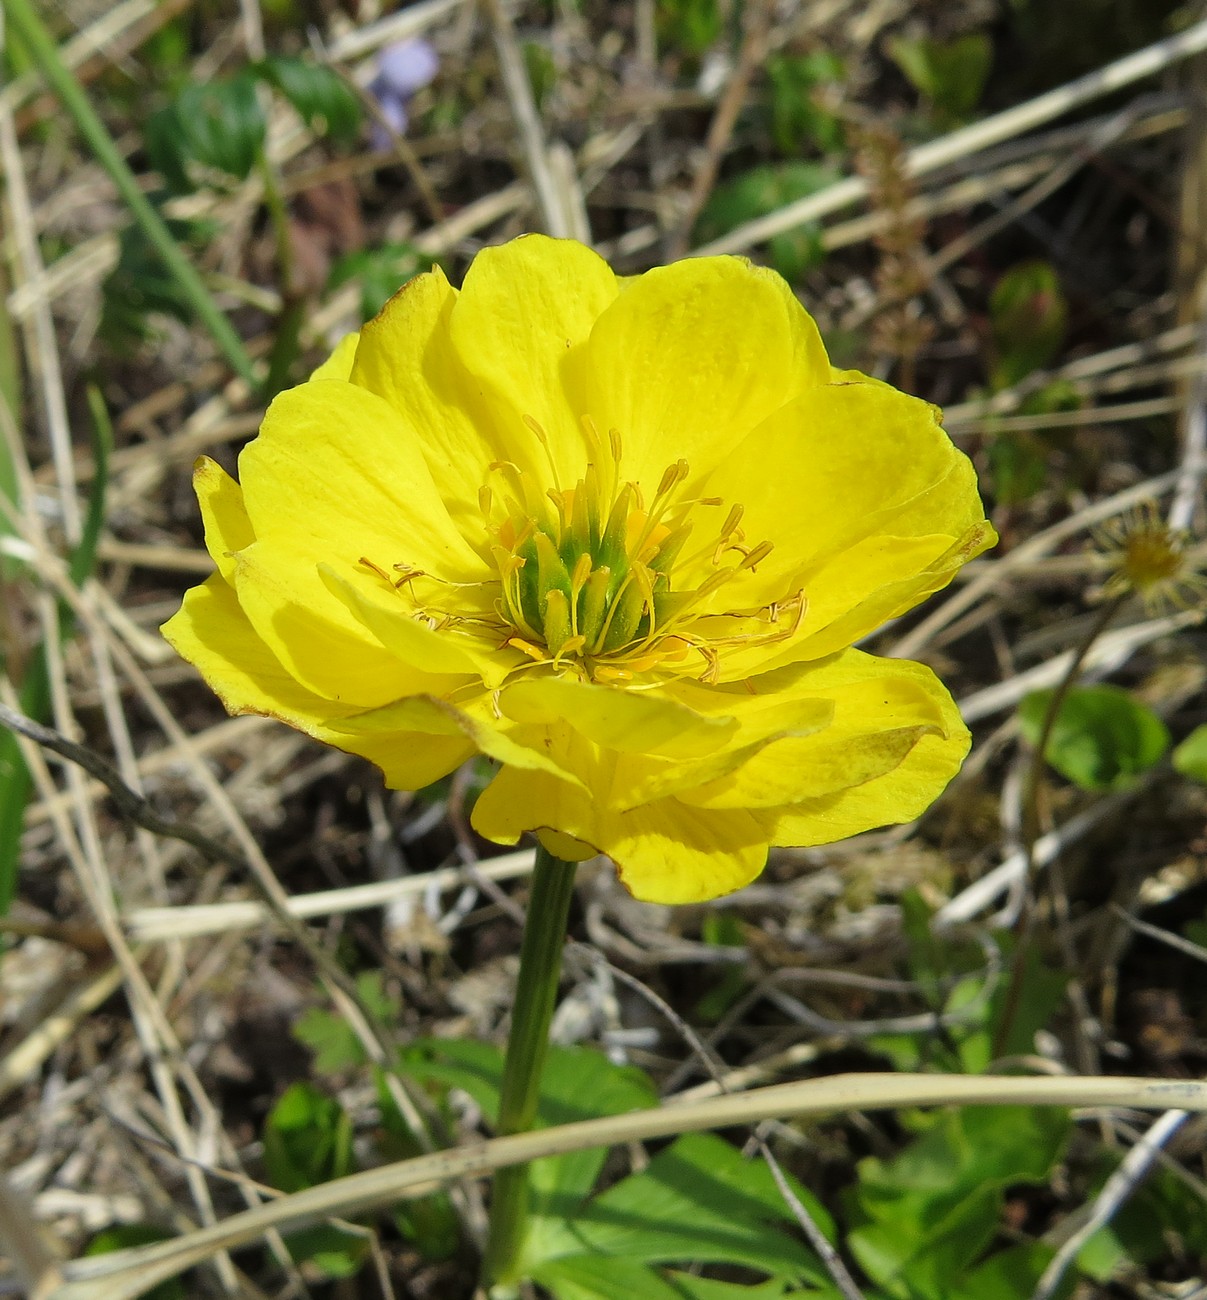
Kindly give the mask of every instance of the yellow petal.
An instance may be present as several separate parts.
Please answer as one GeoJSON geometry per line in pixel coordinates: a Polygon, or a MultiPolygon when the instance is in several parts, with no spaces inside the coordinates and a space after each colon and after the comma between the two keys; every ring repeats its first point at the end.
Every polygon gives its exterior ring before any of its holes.
{"type": "MultiPolygon", "coordinates": [[[[257,437],[241,453],[239,461],[245,504],[257,537],[287,540],[300,567],[324,561],[335,567],[355,568],[363,556],[385,569],[401,562],[452,581],[473,581],[489,574],[453,524],[430,475],[418,437],[387,402],[357,385],[335,380],[318,380],[301,385],[274,398],[257,437]]],[[[315,572],[311,578],[319,603],[332,601],[315,572]]]]}
{"type": "Polygon", "coordinates": [[[550,485],[550,456],[564,487],[571,487],[584,470],[586,460],[579,411],[568,402],[565,384],[568,369],[602,311],[619,293],[612,270],[597,254],[579,243],[533,234],[478,253],[470,267],[451,317],[451,338],[464,366],[477,380],[490,407],[497,429],[509,448],[506,458],[550,485]],[[523,420],[534,419],[548,439],[548,453],[523,420]]]}
{"type": "Polygon", "coordinates": [[[766,818],[744,810],[722,813],[690,808],[670,798],[627,812],[616,813],[599,800],[594,790],[579,790],[545,773],[520,772],[505,766],[477,800],[472,816],[473,825],[483,836],[501,843],[515,843],[526,830],[550,837],[552,844],[566,845],[565,838],[608,854],[616,863],[623,883],[636,898],[649,902],[670,903],[699,902],[732,892],[753,880],[765,865],[768,837],[766,818]]]}
{"type": "MultiPolygon", "coordinates": [[[[936,680],[932,696],[942,713],[942,729],[922,735],[897,766],[880,776],[842,790],[816,798],[798,801],[775,811],[774,844],[800,846],[827,843],[882,826],[904,823],[920,815],[932,804],[958,770],[969,749],[970,738],[954,703],[936,680]]],[[[908,665],[901,661],[878,661],[882,663],[897,662],[925,674],[920,665],[908,665]]]]}
{"type": "Polygon", "coordinates": [[[388,587],[380,578],[358,576],[355,582],[324,564],[319,564],[319,574],[328,588],[376,640],[409,666],[422,672],[449,677],[448,691],[456,689],[459,683],[450,679],[456,674],[471,675],[492,689],[500,685],[508,672],[524,658],[517,651],[493,649],[487,641],[459,633],[455,628],[434,629],[415,617],[414,611],[407,608],[401,593],[388,587]]]}
{"type": "Polygon", "coordinates": [[[547,749],[541,742],[541,733],[536,729],[510,729],[494,716],[491,693],[481,692],[476,695],[462,693],[456,703],[435,695],[412,697],[376,710],[359,713],[340,725],[364,734],[374,734],[386,737],[397,731],[429,731],[433,734],[462,735],[480,752],[500,762],[520,770],[545,773],[580,789],[584,788],[578,776],[561,763],[562,751],[547,749]]]}
{"type": "Polygon", "coordinates": [[[201,456],[194,465],[193,484],[202,514],[207,549],[225,580],[232,583],[235,567],[235,553],[252,543],[255,538],[244,504],[240,485],[209,457],[201,456]]]}
{"type": "Polygon", "coordinates": [[[343,336],[329,357],[311,373],[310,379],[335,379],[347,381],[350,377],[360,336],[356,331],[343,336]]]}
{"type": "MultiPolygon", "coordinates": [[[[770,540],[774,549],[741,584],[742,597],[753,604],[782,598],[804,585],[811,604],[806,617],[811,628],[818,627],[823,603],[829,620],[835,598],[817,589],[841,584],[851,550],[872,539],[897,539],[885,552],[887,559],[901,538],[947,537],[917,561],[921,567],[984,520],[972,465],[941,428],[935,407],[875,382],[841,382],[814,389],[772,414],[722,462],[705,488],[744,508],[741,523],[748,545],[770,540]]],[[[862,579],[853,582],[847,609],[866,596],[862,579]]],[[[727,591],[717,595],[723,605],[727,591]]]]}
{"type": "Polygon", "coordinates": [[[988,523],[975,524],[963,538],[952,540],[944,536],[907,538],[877,537],[858,544],[807,582],[808,613],[792,637],[775,645],[727,649],[720,660],[720,681],[737,681],[791,664],[829,656],[874,631],[948,585],[964,563],[996,542],[996,534],[988,523]]]}
{"type": "Polygon", "coordinates": [[[257,635],[295,678],[310,690],[329,699],[360,708],[373,708],[408,694],[421,693],[432,685],[426,676],[402,662],[394,652],[382,645],[322,583],[315,564],[296,556],[290,543],[260,538],[238,554],[234,581],[240,604],[257,635]]]}
{"type": "Polygon", "coordinates": [[[274,717],[311,734],[318,734],[326,724],[351,714],[354,707],[327,699],[305,688],[287,671],[257,635],[232,590],[218,573],[187,592],[181,609],[160,629],[167,640],[185,660],[197,668],[231,714],[251,713],[274,717]]]}
{"type": "Polygon", "coordinates": [[[548,853],[564,861],[580,862],[597,855],[598,850],[593,846],[556,831],[545,828],[536,832],[537,837],[548,853]]]}
{"type": "Polygon", "coordinates": [[[928,668],[908,661],[881,659],[851,649],[811,668],[791,684],[792,696],[828,701],[834,709],[829,725],[809,734],[779,738],[760,748],[746,763],[720,779],[683,792],[680,797],[691,804],[711,808],[755,807],[766,808],[819,797],[870,781],[898,767],[925,735],[945,735],[953,726],[963,738],[966,732],[952,712],[950,697],[928,668]]]}
{"type": "Polygon", "coordinates": [[[197,667],[231,714],[258,714],[275,718],[323,742],[365,758],[382,768],[391,788],[419,789],[448,773],[473,754],[475,748],[455,726],[445,726],[445,734],[412,723],[410,733],[396,726],[388,732],[360,726],[347,705],[340,705],[306,690],[286,671],[257,636],[229,586],[217,575],[186,593],[182,609],[162,628],[165,636],[182,657],[197,667]]]}
{"type": "MultiPolygon", "coordinates": [[[[650,271],[629,285],[595,325],[587,350],[581,403],[602,431],[615,426],[623,443],[622,478],[639,481],[649,496],[667,466],[684,457],[695,477],[705,473],[773,412],[802,393],[829,380],[829,365],[815,325],[780,276],[735,257],[697,258],[650,271]]],[[[759,465],[764,473],[778,461],[759,465]]]]}
{"type": "Polygon", "coordinates": [[[608,749],[634,751],[682,759],[712,752],[724,745],[738,727],[731,718],[704,716],[670,699],[653,693],[642,693],[560,677],[528,678],[506,688],[500,698],[500,709],[515,722],[546,725],[563,719],[590,741],[608,749]]]}
{"type": "Polygon", "coordinates": [[[609,798],[618,809],[630,809],[671,795],[691,799],[691,792],[716,783],[742,768],[769,746],[779,741],[810,736],[826,728],[833,719],[834,701],[817,698],[795,700],[784,698],[769,709],[734,707],[738,729],[724,748],[700,758],[670,760],[651,755],[623,754],[618,757],[612,777],[609,798]]]}
{"type": "Polygon", "coordinates": [[[362,724],[349,708],[307,691],[282,667],[256,635],[232,591],[218,574],[186,593],[183,607],[161,630],[181,656],[197,668],[231,714],[256,714],[275,718],[325,743],[365,758],[381,768],[391,788],[419,789],[444,776],[473,754],[475,747],[457,726],[441,715],[442,726],[431,725],[431,713],[396,714],[389,729],[362,724]]]}
{"type": "Polygon", "coordinates": [[[510,458],[505,444],[496,435],[470,375],[461,364],[450,339],[449,324],[457,294],[438,267],[411,280],[390,299],[380,313],[363,328],[350,377],[353,382],[386,400],[408,428],[419,436],[430,473],[452,518],[465,529],[481,526],[477,491],[489,479],[489,463],[510,458]]]}

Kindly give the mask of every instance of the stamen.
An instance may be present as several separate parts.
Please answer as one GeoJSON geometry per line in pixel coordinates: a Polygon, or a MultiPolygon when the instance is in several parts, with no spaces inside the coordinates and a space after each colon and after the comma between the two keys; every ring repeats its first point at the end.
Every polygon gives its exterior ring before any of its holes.
{"type": "Polygon", "coordinates": [[[561,486],[558,469],[547,434],[541,425],[531,415],[525,414],[521,418],[525,424],[534,434],[543,447],[555,486],[560,490],[561,486]]]}
{"type": "Polygon", "coordinates": [[[688,462],[681,457],[675,464],[667,467],[664,471],[655,496],[655,500],[670,492],[672,488],[687,478],[689,471],[688,462]]]}
{"type": "Polygon", "coordinates": [[[393,580],[388,572],[368,558],[363,556],[359,558],[358,563],[364,566],[381,578],[392,585],[393,580]]]}
{"type": "Polygon", "coordinates": [[[770,554],[773,549],[773,543],[765,539],[749,551],[739,565],[739,569],[744,569],[754,570],[757,565],[770,554]]]}

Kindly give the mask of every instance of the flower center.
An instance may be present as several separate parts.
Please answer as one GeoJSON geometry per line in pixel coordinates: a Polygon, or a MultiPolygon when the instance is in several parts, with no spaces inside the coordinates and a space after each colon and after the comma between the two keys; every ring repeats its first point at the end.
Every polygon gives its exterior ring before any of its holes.
{"type": "MultiPolygon", "coordinates": [[[[699,516],[723,506],[720,497],[687,497],[682,490],[691,473],[684,458],[666,468],[648,504],[638,483],[620,480],[621,438],[615,429],[603,440],[589,417],[582,422],[588,447],[587,470],[572,488],[553,487],[542,494],[511,463],[492,466],[502,482],[501,491],[489,486],[479,495],[482,512],[493,541],[492,553],[503,591],[497,612],[514,630],[507,642],[539,662],[575,660],[594,679],[625,679],[664,662],[683,660],[695,647],[712,663],[707,643],[688,626],[714,592],[767,557],[773,548],[770,541],[747,547],[741,527],[742,506],[731,507],[705,547],[691,552],[686,545],[699,516]]],[[[548,439],[536,420],[525,416],[525,422],[548,452],[548,439]]]]}
{"type": "Polygon", "coordinates": [[[727,508],[719,496],[692,496],[684,490],[691,471],[683,458],[666,467],[648,504],[638,483],[620,478],[621,436],[614,428],[602,439],[589,416],[581,420],[588,451],[585,471],[572,487],[562,487],[546,433],[534,418],[523,418],[546,452],[549,477],[504,461],[491,464],[491,481],[479,490],[479,507],[497,579],[462,590],[406,563],[393,564],[394,575],[366,556],[359,563],[398,590],[412,614],[432,627],[463,633],[514,648],[532,661],[599,681],[628,681],[649,670],[679,664],[694,653],[705,662],[701,680],[715,681],[723,648],[773,642],[792,636],[805,612],[802,590],[770,603],[752,597],[740,602],[741,584],[773,550],[770,540],[748,545],[741,525],[745,509],[739,503],[727,508]],[[717,609],[712,596],[733,582],[737,608],[717,609]],[[438,604],[427,599],[431,582],[442,588],[438,604]],[[693,547],[687,544],[697,528],[705,540],[693,547]]]}

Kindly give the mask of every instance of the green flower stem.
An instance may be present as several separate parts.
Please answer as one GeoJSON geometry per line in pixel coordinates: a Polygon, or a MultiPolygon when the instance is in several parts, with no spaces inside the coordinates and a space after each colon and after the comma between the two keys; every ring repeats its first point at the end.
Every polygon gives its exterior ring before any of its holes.
{"type": "Polygon", "coordinates": [[[252,362],[243,342],[214,301],[196,269],[185,256],[156,210],[144,195],[134,175],[77,80],[61,60],[57,46],[29,0],[2,0],[4,11],[14,31],[73,120],[94,155],[109,176],[147,238],[190,301],[192,307],[234,370],[254,388],[257,381],[252,362]]]}
{"type": "Polygon", "coordinates": [[[1024,778],[1022,797],[1022,847],[1024,858],[1022,899],[1014,926],[1014,953],[1001,1017],[993,1038],[992,1053],[995,1058],[1004,1055],[1018,1011],[1026,967],[1026,959],[1034,918],[1035,846],[1040,836],[1039,803],[1048,747],[1055,724],[1065,700],[1079,676],[1088,654],[1123,604],[1124,596],[1120,595],[1107,600],[1094,618],[1048,702],[1024,778]]]}
{"type": "MultiPolygon", "coordinates": [[[[573,892],[576,864],[555,858],[538,845],[521,951],[520,965],[501,1089],[497,1132],[502,1136],[529,1130],[535,1120],[542,1071],[548,1045],[548,1033],[557,994],[569,906],[573,892]]],[[[485,1285],[516,1282],[527,1221],[528,1166],[520,1165],[498,1170],[493,1186],[489,1238],[483,1268],[485,1285]]]]}

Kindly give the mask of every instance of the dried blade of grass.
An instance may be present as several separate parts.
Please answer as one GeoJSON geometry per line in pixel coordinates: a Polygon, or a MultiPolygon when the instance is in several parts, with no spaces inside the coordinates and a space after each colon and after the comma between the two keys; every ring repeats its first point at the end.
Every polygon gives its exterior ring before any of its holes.
{"type": "MultiPolygon", "coordinates": [[[[257,382],[255,369],[245,346],[174,239],[160,215],[146,197],[132,171],[71,71],[65,66],[56,45],[29,0],[4,0],[5,10],[14,31],[65,108],[95,157],[109,176],[129,210],[232,368],[253,388],[257,382]]],[[[0,123],[11,120],[0,114],[0,123]]]]}
{"type": "Polygon", "coordinates": [[[332,59],[347,61],[370,53],[385,45],[414,37],[451,13],[467,4],[469,0],[421,0],[375,22],[350,30],[330,41],[329,50],[332,59]]]}
{"type": "MultiPolygon", "coordinates": [[[[170,1058],[179,1069],[183,1067],[183,1055],[160,1006],[144,976],[137,956],[127,945],[115,921],[106,872],[90,807],[76,800],[77,832],[65,810],[55,818],[58,843],[70,862],[78,884],[100,926],[122,972],[128,994],[132,1019],[152,1078],[179,1151],[190,1158],[196,1158],[192,1140],[167,1062],[170,1058]]],[[[55,605],[50,599],[40,601],[43,622],[48,625],[47,644],[53,703],[61,726],[67,706],[54,622],[55,605]]],[[[204,1176],[198,1168],[186,1167],[186,1178],[203,1223],[213,1224],[216,1219],[204,1176]]],[[[43,794],[55,789],[40,750],[22,740],[23,760],[43,794]]],[[[237,1286],[232,1263],[223,1251],[214,1260],[225,1289],[233,1294],[237,1286]]],[[[77,794],[78,785],[73,779],[75,769],[67,767],[67,779],[72,793],[77,794]]],[[[11,695],[11,688],[0,679],[0,698],[11,695]]],[[[197,1091],[204,1096],[198,1080],[197,1091]]]]}
{"type": "Polygon", "coordinates": [[[334,1215],[348,1216],[401,1199],[423,1195],[458,1178],[481,1176],[500,1168],[573,1151],[783,1118],[922,1106],[961,1105],[1038,1105],[1164,1109],[1173,1104],[1186,1111],[1207,1112],[1207,1082],[1115,1077],[952,1076],[886,1073],[837,1075],[565,1125],[471,1144],[357,1174],[288,1196],[172,1241],[63,1264],[64,1283],[35,1295],[34,1300],[133,1300],[157,1284],[206,1259],[216,1249],[232,1250],[257,1239],[269,1226],[287,1231],[334,1215]]]}
{"type": "MultiPolygon", "coordinates": [[[[29,775],[11,735],[0,736],[0,772],[6,776],[0,784],[0,916],[6,913],[15,897],[21,836],[31,787],[29,775]]],[[[99,536],[103,526],[112,431],[104,405],[95,389],[88,393],[93,415],[93,441],[96,470],[87,511],[69,566],[70,580],[78,587],[93,570],[99,536]]],[[[14,492],[11,499],[0,491],[0,526],[14,536],[20,514],[21,500],[28,504],[27,517],[32,513],[33,493],[25,492],[21,498],[16,493],[17,480],[29,475],[14,422],[6,407],[0,417],[4,427],[0,448],[8,451],[4,461],[12,472],[14,492]]],[[[47,671],[47,647],[44,643],[31,657],[20,684],[21,709],[37,718],[44,717],[50,704],[47,671]]],[[[61,621],[62,636],[71,636],[71,616],[64,608],[61,621]]]]}
{"type": "MultiPolygon", "coordinates": [[[[156,9],[156,0],[124,0],[64,42],[61,53],[64,65],[73,72],[94,54],[104,49],[130,28],[136,25],[156,9]]],[[[0,92],[0,109],[13,112],[39,89],[40,79],[36,71],[31,70],[14,77],[0,92]]]]}
{"type": "Polygon", "coordinates": [[[45,1294],[48,1288],[57,1287],[61,1281],[59,1269],[61,1258],[56,1243],[49,1239],[33,1215],[23,1196],[10,1187],[5,1178],[0,1177],[0,1239],[20,1281],[25,1284],[26,1294],[45,1294]]]}
{"type": "Polygon", "coordinates": [[[1080,358],[1054,369],[1034,372],[1021,382],[985,398],[955,404],[944,409],[944,424],[949,428],[994,414],[1004,414],[1016,409],[1030,395],[1057,380],[1064,380],[1075,383],[1136,366],[1157,357],[1180,351],[1195,342],[1198,336],[1197,323],[1173,328],[1151,338],[1109,349],[1080,358]]]}
{"type": "MultiPolygon", "coordinates": [[[[1191,609],[1174,614],[1123,626],[1101,636],[1086,657],[1083,668],[1085,675],[1105,675],[1118,669],[1140,648],[1179,630],[1196,625],[1207,615],[1207,610],[1191,609]]],[[[1012,707],[1027,694],[1056,684],[1067,669],[1073,652],[1068,651],[1008,679],[967,695],[958,702],[962,715],[967,722],[976,721],[1012,707]]]]}
{"type": "Polygon", "coordinates": [[[1093,424],[1108,425],[1144,419],[1180,411],[1184,408],[1184,402],[1176,395],[1133,402],[1032,415],[992,416],[979,420],[961,421],[947,426],[953,436],[963,437],[993,433],[1016,433],[1048,428],[1072,428],[1093,424]]]}
{"type": "Polygon", "coordinates": [[[1127,1154],[1107,1180],[1096,1198],[1084,1223],[1062,1243],[1041,1276],[1032,1295],[1032,1300],[1050,1300],[1060,1286],[1066,1272],[1090,1237],[1111,1221],[1123,1204],[1135,1191],[1161,1153],[1162,1149],[1189,1117],[1186,1110],[1171,1110],[1159,1117],[1127,1154]]]}
{"type": "Polygon", "coordinates": [[[737,63],[711,120],[705,142],[703,156],[694,174],[688,198],[677,228],[666,241],[666,261],[673,261],[686,255],[696,222],[714,187],[722,160],[755,74],[766,59],[769,33],[774,17],[774,0],[756,0],[743,6],[742,14],[744,33],[737,63]]]}
{"type": "MultiPolygon", "coordinates": [[[[63,388],[58,346],[48,300],[42,298],[36,301],[26,339],[27,360],[39,387],[56,476],[56,488],[65,534],[70,545],[80,537],[81,524],[75,484],[70,425],[63,388]]],[[[18,286],[39,280],[45,272],[32,213],[24,166],[10,109],[0,105],[0,161],[3,165],[9,228],[16,252],[14,280],[18,286]]],[[[19,421],[20,410],[14,406],[12,416],[19,421]]]]}
{"type": "Polygon", "coordinates": [[[1002,559],[987,561],[983,570],[901,638],[893,643],[886,652],[893,657],[918,658],[936,634],[987,595],[998,590],[1010,573],[1042,558],[1070,537],[1167,491],[1176,480],[1176,473],[1168,473],[1145,480],[1109,497],[1086,506],[1020,544],[1002,559]]]}
{"type": "MultiPolygon", "coordinates": [[[[922,176],[1031,129],[1207,49],[1207,20],[1202,20],[1176,36],[1157,43],[1022,104],[910,150],[905,159],[905,172],[911,176],[922,176]]],[[[848,177],[821,191],[740,226],[719,239],[693,251],[694,255],[740,252],[809,221],[816,221],[868,196],[868,183],[863,177],[848,177]]]]}
{"type": "Polygon", "coordinates": [[[572,224],[568,206],[550,165],[547,145],[528,74],[516,40],[510,17],[501,0],[485,0],[485,6],[492,25],[500,71],[522,147],[529,175],[546,232],[555,237],[571,237],[572,224]]]}
{"type": "MultiPolygon", "coordinates": [[[[196,761],[192,767],[212,807],[220,814],[238,843],[235,853],[191,828],[158,817],[148,803],[132,793],[128,811],[150,829],[187,840],[201,851],[239,863],[284,928],[314,962],[322,985],[338,1011],[348,1022],[370,1059],[384,1070],[384,1082],[417,1141],[428,1150],[436,1148],[430,1120],[392,1068],[390,1048],[375,1025],[353,981],[301,923],[288,912],[288,896],[227,792],[204,764],[196,761]]],[[[53,557],[42,566],[43,575],[70,606],[86,631],[106,639],[117,663],[162,730],[188,753],[185,735],[173,715],[121,641],[96,616],[84,594],[74,590],[53,557]]],[[[30,725],[28,719],[10,716],[9,724],[27,736],[41,732],[38,742],[69,757],[68,780],[85,794],[79,763],[86,765],[115,792],[125,784],[103,759],[64,737],[30,725]]],[[[475,1222],[472,1210],[459,1195],[455,1198],[471,1231],[475,1222]]]]}
{"type": "MultiPolygon", "coordinates": [[[[533,850],[523,850],[478,863],[472,875],[463,868],[454,867],[388,880],[289,897],[287,905],[290,914],[300,919],[343,914],[384,905],[404,897],[425,896],[429,891],[458,889],[478,876],[497,882],[516,878],[532,871],[533,850]]],[[[134,939],[144,942],[226,933],[272,923],[274,913],[262,903],[249,900],[220,903],[138,908],[124,915],[123,922],[134,939]]]]}
{"type": "Polygon", "coordinates": [[[28,1082],[57,1048],[68,1039],[79,1023],[106,1001],[122,985],[122,970],[117,964],[107,964],[102,970],[96,971],[74,987],[67,997],[51,1010],[32,1033],[11,1048],[0,1060],[0,1101],[28,1082]]]}

